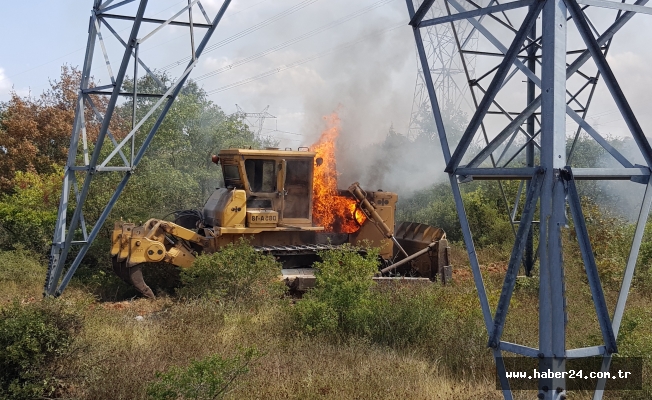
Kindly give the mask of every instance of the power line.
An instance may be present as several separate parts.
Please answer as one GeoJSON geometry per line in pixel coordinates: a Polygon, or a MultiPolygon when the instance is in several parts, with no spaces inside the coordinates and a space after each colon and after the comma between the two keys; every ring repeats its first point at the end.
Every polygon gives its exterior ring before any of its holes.
{"type": "Polygon", "coordinates": [[[243,80],[205,92],[208,94],[214,94],[250,83],[298,66],[323,57],[333,52],[345,49],[365,40],[381,35],[405,26],[405,22],[402,22],[389,28],[366,35],[356,40],[348,42],[325,51],[296,61],[290,64],[279,67],[243,80]]]}
{"type": "Polygon", "coordinates": [[[236,12],[230,15],[232,15],[233,16],[257,6],[269,0],[262,0],[248,7],[236,12]]]}
{"type": "MultiPolygon", "coordinates": [[[[157,48],[163,46],[176,40],[187,36],[187,34],[181,34],[176,36],[175,36],[171,39],[166,41],[147,48],[142,51],[142,53],[145,53],[157,48]]],[[[268,1],[269,0],[263,0],[261,1],[241,10],[229,15],[231,17],[232,17],[241,13],[257,6],[268,1]]],[[[182,1],[183,4],[186,1],[182,1]]]]}
{"type": "MultiPolygon", "coordinates": [[[[303,0],[303,1],[287,9],[276,15],[250,27],[218,42],[208,47],[204,50],[204,54],[215,50],[237,40],[273,23],[306,7],[320,0],[303,0]]],[[[191,60],[189,56],[167,65],[160,70],[162,71],[166,71],[174,68],[180,65],[184,65],[191,60]]]]}
{"type": "Polygon", "coordinates": [[[277,132],[289,134],[299,136],[304,136],[303,134],[299,133],[292,132],[286,131],[270,128],[263,128],[263,130],[267,130],[272,132],[269,133],[277,132]]]}
{"type": "Polygon", "coordinates": [[[217,75],[260,58],[277,51],[281,50],[301,41],[338,26],[353,19],[363,15],[372,10],[395,1],[396,0],[381,0],[371,5],[361,9],[304,34],[298,36],[294,38],[256,54],[210,72],[203,74],[193,79],[197,81],[203,80],[217,75]]]}
{"type": "MultiPolygon", "coordinates": [[[[68,56],[76,53],[86,49],[86,46],[83,46],[66,54],[36,66],[28,69],[6,77],[7,79],[11,79],[15,77],[34,70],[62,59],[68,56]]],[[[155,16],[160,14],[169,9],[177,6],[182,3],[186,3],[186,0],[178,1],[171,6],[150,15],[155,16]]],[[[263,0],[251,6],[239,11],[230,15],[236,15],[268,1],[269,0],[263,0]]],[[[131,28],[126,28],[117,32],[123,32],[128,30],[131,28]]],[[[174,40],[185,35],[178,35],[174,40]]],[[[188,58],[186,62],[190,59],[188,58]]]]}
{"type": "MultiPolygon", "coordinates": [[[[292,138],[284,137],[280,137],[280,138],[277,136],[268,135],[267,137],[271,137],[278,140],[291,141],[300,142],[303,140],[301,139],[292,138]]],[[[274,130],[270,132],[269,133],[269,134],[273,134],[275,132],[281,132],[283,131],[274,130]]]]}

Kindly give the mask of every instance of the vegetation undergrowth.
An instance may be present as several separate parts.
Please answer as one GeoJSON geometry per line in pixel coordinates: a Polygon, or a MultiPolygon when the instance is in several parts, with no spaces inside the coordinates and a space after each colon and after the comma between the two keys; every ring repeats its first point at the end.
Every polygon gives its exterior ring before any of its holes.
{"type": "MultiPolygon", "coordinates": [[[[26,273],[3,273],[2,287],[25,288],[10,301],[2,304],[2,324],[13,328],[1,330],[3,348],[21,349],[21,359],[28,360],[12,377],[13,386],[3,380],[3,397],[20,399],[41,396],[87,399],[206,398],[212,393],[227,399],[254,398],[424,398],[420,394],[429,393],[428,398],[502,398],[493,387],[493,361],[486,347],[487,337],[472,279],[458,279],[446,286],[435,284],[420,285],[376,284],[369,278],[375,272],[375,250],[367,250],[366,255],[350,249],[323,253],[316,287],[297,301],[276,292],[278,270],[275,261],[255,252],[245,241],[229,245],[226,258],[202,257],[198,274],[186,276],[185,286],[175,298],[163,296],[154,301],[141,299],[119,302],[93,301],[84,285],[74,284],[64,299],[42,302],[29,300],[39,294],[44,265],[33,254],[21,250],[4,252],[4,258],[25,267],[26,273]],[[213,274],[211,267],[228,269],[227,261],[258,264],[250,269],[234,267],[229,273],[213,274]],[[386,371],[392,370],[408,380],[386,380],[386,371]],[[36,338],[40,347],[24,342],[25,335],[36,338]],[[406,383],[419,390],[406,390],[406,383]],[[30,330],[36,323],[41,331],[30,330]]],[[[634,292],[619,335],[620,356],[643,356],[646,366],[652,365],[650,302],[646,296],[634,292]]],[[[536,332],[521,329],[532,321],[538,288],[530,278],[519,278],[504,336],[505,340],[536,346],[536,332]]],[[[569,346],[589,345],[600,338],[587,313],[593,312],[591,297],[573,294],[581,303],[569,303],[569,346]]],[[[502,282],[488,268],[485,282],[493,305],[502,282]]],[[[582,279],[583,269],[569,262],[566,278],[576,282],[582,279]]],[[[492,260],[500,251],[479,249],[480,260],[492,260]]],[[[611,392],[605,398],[623,398],[620,392],[611,392]]],[[[573,398],[589,398],[589,393],[573,393],[573,398]]],[[[579,290],[579,284],[567,290],[579,290]]]]}
{"type": "Polygon", "coordinates": [[[15,299],[10,305],[0,310],[0,390],[0,397],[8,399],[31,399],[51,396],[57,394],[60,382],[53,374],[52,366],[70,353],[75,336],[81,330],[82,322],[81,317],[63,302],[50,300],[22,305],[15,299]]]}
{"type": "Polygon", "coordinates": [[[237,378],[249,372],[249,365],[262,355],[254,348],[249,348],[230,358],[225,358],[219,355],[215,355],[192,361],[188,367],[172,367],[166,372],[156,374],[157,380],[150,383],[147,388],[147,395],[154,400],[167,400],[186,399],[207,400],[222,399],[231,390],[237,378]]]}
{"type": "Polygon", "coordinates": [[[22,298],[26,292],[37,295],[43,284],[46,270],[43,264],[43,260],[34,253],[20,248],[12,251],[0,251],[0,289],[0,303],[7,302],[11,302],[17,298],[22,298]]]}
{"type": "Polygon", "coordinates": [[[474,307],[475,294],[452,296],[453,288],[437,285],[383,283],[378,286],[371,278],[377,270],[377,251],[372,249],[363,256],[351,247],[322,253],[323,261],[315,265],[318,270],[315,288],[310,291],[292,308],[297,328],[304,333],[341,341],[354,336],[377,345],[386,346],[399,351],[417,347],[424,358],[437,361],[454,373],[474,373],[489,374],[491,367],[491,360],[483,350],[486,340],[479,307],[474,307]],[[449,352],[449,346],[468,349],[463,355],[449,352]]]}
{"type": "Polygon", "coordinates": [[[218,252],[200,255],[193,263],[192,268],[181,271],[181,281],[183,285],[177,292],[183,297],[205,297],[219,299],[231,304],[244,303],[254,304],[281,297],[285,291],[285,285],[277,279],[282,266],[272,256],[263,254],[255,250],[246,240],[242,238],[235,243],[231,243],[225,246],[218,252]]]}
{"type": "Polygon", "coordinates": [[[372,248],[364,255],[360,254],[353,246],[346,246],[338,250],[320,252],[323,261],[316,263],[317,274],[315,288],[304,295],[302,301],[298,302],[293,309],[300,329],[308,333],[337,334],[365,334],[369,332],[369,324],[372,313],[372,303],[371,288],[374,284],[371,278],[377,270],[378,251],[372,248]]]}

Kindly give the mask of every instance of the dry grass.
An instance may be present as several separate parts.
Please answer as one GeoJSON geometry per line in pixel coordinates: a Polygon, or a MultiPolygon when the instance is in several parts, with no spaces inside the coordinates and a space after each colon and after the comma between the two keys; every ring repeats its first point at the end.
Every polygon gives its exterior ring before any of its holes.
{"type": "Polygon", "coordinates": [[[80,341],[83,350],[68,367],[72,378],[69,394],[78,399],[145,399],[144,384],[155,378],[155,373],[174,365],[185,365],[191,360],[215,353],[226,355],[234,354],[239,347],[254,346],[265,355],[254,364],[250,372],[227,398],[232,399],[256,398],[273,399],[451,399],[500,398],[490,377],[475,379],[447,376],[445,369],[419,355],[418,350],[399,352],[353,339],[344,343],[333,342],[325,338],[311,338],[287,334],[282,308],[273,307],[257,311],[226,310],[214,304],[198,302],[172,304],[160,299],[153,305],[145,300],[138,300],[119,307],[104,307],[93,304],[88,313],[85,332],[80,341]],[[146,320],[139,322],[134,317],[143,314],[146,320]]]}
{"type": "Polygon", "coordinates": [[[464,379],[447,377],[445,371],[436,364],[408,354],[399,354],[385,348],[375,347],[364,343],[354,342],[341,345],[334,345],[314,340],[296,339],[286,343],[287,349],[275,348],[253,369],[246,383],[230,395],[232,399],[248,398],[285,399],[476,399],[498,399],[497,393],[492,387],[492,381],[478,381],[464,382],[464,379]]]}
{"type": "Polygon", "coordinates": [[[162,371],[170,366],[187,364],[190,360],[216,353],[224,353],[219,336],[224,323],[223,315],[215,304],[199,303],[174,304],[165,299],[160,299],[153,302],[143,299],[130,302],[120,302],[118,307],[108,304],[92,304],[88,309],[84,333],[79,339],[79,345],[83,350],[69,366],[72,378],[71,391],[75,398],[90,399],[108,398],[115,399],[145,398],[145,384],[155,378],[156,371],[162,371]],[[136,320],[137,316],[144,317],[142,321],[136,320]]]}
{"type": "MultiPolygon", "coordinates": [[[[76,351],[57,366],[57,374],[63,383],[63,397],[78,399],[144,399],[146,384],[155,379],[157,373],[175,365],[185,366],[192,360],[215,354],[231,356],[243,347],[255,346],[263,355],[226,397],[234,399],[501,399],[501,392],[495,389],[491,365],[482,361],[480,369],[469,366],[453,374],[444,362],[446,358],[468,359],[468,351],[489,355],[483,348],[465,350],[448,341],[413,344],[403,348],[383,346],[358,338],[307,337],[292,329],[287,303],[272,302],[256,309],[225,305],[215,301],[160,298],[155,301],[140,299],[118,302],[100,302],[83,287],[72,285],[62,300],[81,311],[85,327],[76,342],[76,351]]],[[[569,305],[568,347],[595,345],[600,339],[590,294],[587,290],[583,270],[570,261],[566,268],[569,305]]],[[[526,286],[515,291],[504,336],[505,340],[537,347],[537,293],[526,286]]],[[[454,285],[440,289],[443,304],[450,304],[452,315],[467,315],[458,311],[478,308],[473,281],[465,272],[465,252],[453,247],[452,258],[457,261],[454,285]]],[[[0,302],[5,303],[14,297],[25,301],[37,301],[41,295],[44,266],[29,261],[29,257],[15,261],[24,264],[27,272],[21,277],[5,278],[0,284],[0,302]]],[[[490,300],[495,305],[504,274],[505,252],[495,249],[478,250],[490,300]]],[[[652,319],[640,318],[624,349],[634,355],[638,351],[651,351],[649,343],[652,319]]],[[[634,293],[628,305],[642,315],[648,315],[652,304],[649,296],[634,293]]],[[[568,399],[590,399],[589,393],[571,393],[568,399]]],[[[531,399],[536,392],[516,393],[515,399],[531,399]]],[[[608,394],[605,398],[627,398],[626,392],[608,394]]],[[[451,319],[449,329],[456,330],[460,322],[451,319]]],[[[612,291],[606,295],[613,301],[612,291]]]]}
{"type": "Polygon", "coordinates": [[[34,301],[41,298],[46,269],[43,263],[39,262],[33,254],[23,251],[0,251],[0,305],[8,303],[16,299],[20,299],[24,301],[34,301]]]}

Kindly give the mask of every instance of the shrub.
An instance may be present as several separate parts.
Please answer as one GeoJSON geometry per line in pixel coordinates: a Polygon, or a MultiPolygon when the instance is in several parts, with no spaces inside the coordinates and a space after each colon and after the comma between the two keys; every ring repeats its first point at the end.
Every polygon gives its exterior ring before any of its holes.
{"type": "Polygon", "coordinates": [[[22,250],[14,250],[12,251],[0,251],[0,282],[0,301],[9,300],[14,297],[34,294],[34,290],[41,290],[44,281],[46,269],[39,261],[37,256],[28,251],[22,250]]]}
{"type": "Polygon", "coordinates": [[[518,277],[516,280],[514,289],[516,293],[522,293],[522,294],[534,297],[538,296],[540,283],[540,279],[538,275],[534,275],[530,277],[518,277]]]}
{"type": "Polygon", "coordinates": [[[375,248],[367,250],[366,255],[360,255],[357,248],[347,245],[340,249],[321,252],[320,256],[323,261],[316,263],[317,273],[315,288],[305,295],[302,301],[298,302],[294,310],[295,316],[301,330],[311,333],[331,333],[335,331],[342,333],[361,333],[368,330],[368,321],[371,311],[371,288],[374,284],[371,278],[378,269],[378,252],[375,248]]]}
{"type": "Polygon", "coordinates": [[[272,256],[259,253],[243,239],[236,243],[229,244],[213,254],[201,255],[195,260],[191,268],[181,272],[181,280],[184,287],[178,290],[181,295],[190,297],[203,296],[215,297],[229,301],[258,302],[280,296],[286,288],[279,280],[281,266],[272,256]]]}
{"type": "Polygon", "coordinates": [[[370,333],[374,342],[397,348],[400,348],[415,344],[422,345],[427,349],[427,343],[433,340],[438,343],[444,327],[449,325],[453,314],[441,305],[444,293],[437,287],[418,287],[398,283],[378,288],[373,297],[373,328],[370,333]]]}
{"type": "Polygon", "coordinates": [[[652,292],[652,240],[651,236],[652,232],[652,221],[648,221],[645,228],[645,231],[641,245],[636,269],[634,277],[634,284],[640,293],[650,296],[652,292]]]}
{"type": "Polygon", "coordinates": [[[319,300],[307,294],[302,301],[298,302],[293,310],[300,329],[309,334],[316,333],[336,333],[339,326],[338,321],[338,315],[334,308],[328,302],[319,300]]]}
{"type": "MultiPolygon", "coordinates": [[[[618,217],[609,210],[603,209],[589,199],[583,199],[583,210],[588,231],[601,283],[606,288],[619,290],[622,280],[623,266],[626,265],[629,249],[631,245],[630,226],[623,219],[618,217]]],[[[571,236],[575,237],[575,232],[571,231],[571,236]]]]}
{"type": "Polygon", "coordinates": [[[461,293],[453,287],[443,287],[437,284],[429,284],[416,286],[398,282],[376,285],[371,278],[377,269],[377,251],[373,250],[363,256],[350,247],[325,252],[321,255],[323,262],[315,264],[318,269],[316,286],[294,305],[292,313],[300,331],[309,334],[322,334],[341,339],[346,337],[357,336],[374,343],[400,350],[416,350],[427,357],[438,360],[453,372],[480,370],[489,374],[491,370],[491,356],[485,351],[487,339],[479,306],[474,293],[461,293]],[[457,349],[466,349],[462,356],[457,349]]]}
{"type": "Polygon", "coordinates": [[[472,370],[491,371],[491,357],[486,351],[487,339],[480,312],[473,293],[467,294],[457,292],[451,287],[443,287],[437,284],[415,285],[398,283],[380,287],[373,291],[372,304],[372,313],[369,323],[369,336],[372,342],[389,346],[395,349],[416,349],[429,358],[436,359],[454,373],[472,370]],[[463,354],[458,351],[465,348],[463,354]]]}
{"type": "Polygon", "coordinates": [[[81,318],[75,313],[64,309],[61,303],[54,300],[45,300],[39,303],[22,305],[15,301],[7,308],[0,310],[0,373],[0,397],[11,399],[29,399],[49,395],[54,389],[51,384],[53,378],[48,368],[55,361],[68,353],[75,335],[81,328],[81,318]]]}
{"type": "Polygon", "coordinates": [[[253,347],[244,350],[239,354],[231,358],[224,358],[218,355],[211,356],[198,360],[192,361],[188,367],[172,367],[165,373],[157,373],[157,380],[149,384],[147,390],[148,396],[156,400],[207,399],[216,399],[223,398],[237,378],[249,372],[249,365],[260,357],[260,353],[253,347]]]}
{"type": "MultiPolygon", "coordinates": [[[[475,245],[479,248],[491,245],[503,245],[510,242],[513,237],[511,225],[505,211],[505,204],[501,192],[493,182],[474,182],[460,186],[470,228],[473,234],[475,245]]],[[[449,182],[443,182],[437,184],[433,187],[416,192],[411,197],[401,201],[397,209],[397,220],[410,221],[428,224],[443,229],[450,241],[461,241],[463,237],[454,200],[449,182]]],[[[507,183],[503,185],[510,199],[516,194],[517,186],[507,183]]]]}
{"type": "Polygon", "coordinates": [[[618,336],[618,356],[625,357],[641,357],[643,364],[643,374],[642,378],[643,386],[643,390],[639,392],[628,392],[632,394],[628,399],[650,399],[652,394],[652,316],[650,316],[649,307],[643,306],[635,306],[627,309],[624,314],[618,336]]]}

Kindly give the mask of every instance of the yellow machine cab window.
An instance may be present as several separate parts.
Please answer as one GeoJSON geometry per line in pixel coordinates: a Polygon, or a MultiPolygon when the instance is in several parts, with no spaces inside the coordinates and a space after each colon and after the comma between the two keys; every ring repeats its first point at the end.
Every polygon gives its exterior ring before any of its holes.
{"type": "Polygon", "coordinates": [[[240,188],[242,185],[241,179],[238,167],[236,164],[223,164],[223,175],[226,187],[236,187],[240,188]]]}
{"type": "Polygon", "coordinates": [[[248,181],[252,192],[256,192],[271,193],[276,191],[276,163],[274,160],[258,159],[247,159],[245,162],[245,168],[248,181]]]}

